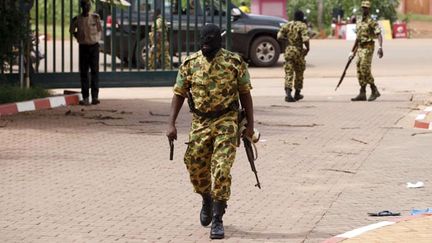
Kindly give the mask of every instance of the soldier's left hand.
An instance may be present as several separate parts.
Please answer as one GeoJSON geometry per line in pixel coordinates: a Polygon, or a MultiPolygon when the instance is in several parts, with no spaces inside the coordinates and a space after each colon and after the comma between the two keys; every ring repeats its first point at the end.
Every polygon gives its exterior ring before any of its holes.
{"type": "Polygon", "coordinates": [[[383,56],[383,49],[381,48],[379,48],[377,53],[379,58],[382,58],[383,56]]]}

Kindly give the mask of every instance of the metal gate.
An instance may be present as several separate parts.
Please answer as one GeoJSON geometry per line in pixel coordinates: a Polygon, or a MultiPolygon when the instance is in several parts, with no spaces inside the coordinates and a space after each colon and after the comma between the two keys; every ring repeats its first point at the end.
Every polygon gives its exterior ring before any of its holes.
{"type": "MultiPolygon", "coordinates": [[[[205,23],[217,23],[225,33],[225,47],[229,49],[231,45],[231,12],[232,6],[230,0],[128,0],[130,7],[112,6],[100,0],[96,0],[91,9],[100,15],[103,29],[100,44],[100,87],[133,87],[170,86],[174,84],[176,75],[176,70],[184,57],[199,49],[199,31],[205,23]],[[150,33],[156,22],[154,15],[155,10],[160,10],[162,19],[167,24],[163,26],[162,43],[167,43],[158,50],[156,46],[151,46],[150,33]],[[168,47],[169,61],[162,56],[162,61],[153,63],[156,69],[150,69],[150,51],[164,53],[168,47]]],[[[69,32],[69,25],[73,17],[80,14],[79,0],[34,0],[34,4],[30,14],[30,25],[36,39],[33,48],[33,52],[41,57],[35,59],[30,72],[31,84],[47,88],[79,88],[78,44],[69,32]]],[[[9,68],[7,72],[8,79],[18,80],[23,69],[16,65],[9,68]]]]}

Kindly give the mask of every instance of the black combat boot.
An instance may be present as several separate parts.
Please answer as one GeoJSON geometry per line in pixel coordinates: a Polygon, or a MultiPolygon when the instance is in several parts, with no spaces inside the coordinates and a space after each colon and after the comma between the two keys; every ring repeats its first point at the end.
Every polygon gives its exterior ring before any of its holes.
{"type": "Polygon", "coordinates": [[[291,88],[285,88],[286,95],[285,100],[287,102],[293,102],[297,101],[292,96],[291,94],[292,90],[291,88]]]}
{"type": "Polygon", "coordinates": [[[373,101],[377,99],[379,96],[380,98],[380,94],[376,86],[374,85],[376,84],[371,84],[371,90],[372,92],[369,98],[368,97],[368,101],[373,101]]]}
{"type": "Polygon", "coordinates": [[[202,194],[202,199],[203,197],[202,204],[202,208],[200,214],[200,222],[202,226],[207,226],[211,223],[212,219],[212,199],[210,193],[205,193],[207,194],[202,194]]]}
{"type": "Polygon", "coordinates": [[[210,237],[212,239],[223,239],[224,237],[224,230],[222,218],[225,212],[226,205],[226,201],[214,201],[213,204],[213,216],[211,228],[210,237]]]}
{"type": "Polygon", "coordinates": [[[366,86],[361,86],[360,93],[355,97],[350,100],[352,101],[366,101],[366,86]]]}
{"type": "Polygon", "coordinates": [[[294,98],[296,101],[300,100],[304,98],[304,96],[300,94],[301,90],[302,89],[296,89],[295,93],[294,98]]]}

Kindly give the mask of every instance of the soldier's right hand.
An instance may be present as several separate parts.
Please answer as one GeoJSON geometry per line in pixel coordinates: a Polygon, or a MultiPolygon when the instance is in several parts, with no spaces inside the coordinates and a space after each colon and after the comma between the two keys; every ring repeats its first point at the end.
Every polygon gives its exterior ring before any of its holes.
{"type": "Polygon", "coordinates": [[[175,126],[174,125],[170,125],[168,128],[167,133],[166,131],[166,136],[167,136],[169,140],[176,140],[177,138],[177,130],[175,126]]]}

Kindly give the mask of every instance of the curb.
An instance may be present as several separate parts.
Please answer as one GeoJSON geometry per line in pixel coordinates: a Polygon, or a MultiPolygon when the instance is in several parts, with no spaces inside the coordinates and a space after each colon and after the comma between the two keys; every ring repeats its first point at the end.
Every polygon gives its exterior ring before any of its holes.
{"type": "Polygon", "coordinates": [[[37,99],[29,101],[19,102],[0,105],[0,116],[8,115],[12,115],[21,112],[40,110],[49,109],[65,106],[72,105],[78,105],[80,100],[82,100],[82,94],[73,94],[71,95],[67,95],[50,97],[41,99],[37,99]]]}
{"type": "Polygon", "coordinates": [[[432,216],[432,214],[428,213],[423,214],[405,217],[401,218],[398,218],[387,221],[383,221],[369,225],[349,231],[342,234],[340,234],[329,239],[323,241],[322,243],[336,243],[341,242],[345,240],[360,236],[361,234],[387,226],[395,224],[399,222],[407,221],[425,217],[430,216],[432,216]]]}
{"type": "Polygon", "coordinates": [[[414,126],[415,128],[419,128],[432,130],[432,121],[427,121],[426,119],[430,112],[431,114],[432,110],[432,106],[425,108],[421,113],[417,115],[414,126]]]}

